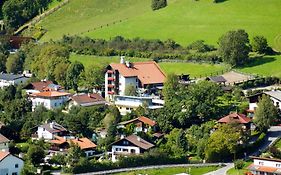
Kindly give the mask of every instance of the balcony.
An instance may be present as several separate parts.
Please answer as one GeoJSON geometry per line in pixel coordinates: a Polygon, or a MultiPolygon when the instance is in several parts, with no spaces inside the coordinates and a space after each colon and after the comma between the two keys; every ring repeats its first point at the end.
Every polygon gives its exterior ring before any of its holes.
{"type": "Polygon", "coordinates": [[[112,84],[108,84],[108,88],[114,88],[114,85],[112,84]]]}
{"type": "Polygon", "coordinates": [[[113,95],[116,93],[112,91],[109,91],[108,94],[113,95]]]}
{"type": "Polygon", "coordinates": [[[109,74],[113,74],[115,72],[112,70],[107,70],[108,75],[109,74]]]}
{"type": "Polygon", "coordinates": [[[108,81],[114,81],[116,79],[113,77],[108,77],[108,81]]]}

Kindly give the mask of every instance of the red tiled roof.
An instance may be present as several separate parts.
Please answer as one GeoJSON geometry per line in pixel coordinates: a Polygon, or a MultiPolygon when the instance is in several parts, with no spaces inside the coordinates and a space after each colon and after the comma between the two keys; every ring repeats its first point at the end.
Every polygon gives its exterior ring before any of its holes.
{"type": "Polygon", "coordinates": [[[252,121],[252,120],[245,115],[243,114],[233,113],[231,114],[230,114],[222,118],[217,122],[222,123],[233,123],[246,124],[252,121]]]}
{"type": "Polygon", "coordinates": [[[65,96],[69,96],[70,94],[70,93],[55,91],[47,91],[45,92],[34,93],[29,96],[38,97],[56,97],[65,96]]]}
{"type": "Polygon", "coordinates": [[[131,135],[125,138],[123,139],[125,139],[137,146],[145,150],[147,150],[155,146],[153,144],[148,142],[145,140],[135,135],[131,135]]]}
{"type": "Polygon", "coordinates": [[[96,148],[97,145],[95,144],[87,138],[79,138],[77,139],[71,139],[71,140],[73,143],[78,145],[81,149],[81,150],[85,149],[89,149],[89,148],[93,149],[96,148]]]}
{"type": "Polygon", "coordinates": [[[53,82],[51,81],[42,81],[38,82],[35,82],[31,83],[33,89],[40,91],[44,91],[42,90],[47,87],[49,84],[53,84],[53,82]]]}
{"type": "Polygon", "coordinates": [[[10,155],[10,152],[8,152],[0,151],[0,161],[1,161],[9,155],[10,155]]]}
{"type": "Polygon", "coordinates": [[[164,73],[161,69],[156,62],[152,61],[148,61],[150,62],[140,62],[130,63],[132,64],[131,67],[127,67],[125,64],[117,63],[110,64],[110,65],[114,70],[118,70],[121,75],[125,77],[138,77],[142,84],[151,84],[164,83],[166,77],[164,73]]]}
{"type": "Polygon", "coordinates": [[[118,124],[125,125],[132,123],[136,121],[138,121],[142,122],[151,126],[155,126],[156,124],[156,122],[155,121],[143,116],[130,120],[122,122],[121,122],[118,124]]]}
{"type": "Polygon", "coordinates": [[[281,174],[281,168],[271,167],[265,166],[261,166],[252,164],[247,168],[250,170],[254,171],[263,172],[272,173],[281,174]]]}
{"type": "Polygon", "coordinates": [[[0,134],[0,143],[6,143],[10,141],[9,139],[4,136],[5,135],[0,134]]]}
{"type": "Polygon", "coordinates": [[[105,99],[98,94],[94,93],[96,94],[81,94],[73,95],[71,98],[71,99],[79,104],[92,103],[97,103],[101,102],[102,103],[106,103],[105,99]]]}

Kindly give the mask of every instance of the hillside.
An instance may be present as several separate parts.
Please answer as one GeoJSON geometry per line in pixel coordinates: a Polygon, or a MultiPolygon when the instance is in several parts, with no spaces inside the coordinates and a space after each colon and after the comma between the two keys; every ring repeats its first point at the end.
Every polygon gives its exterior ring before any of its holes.
{"type": "Polygon", "coordinates": [[[119,23],[124,20],[143,14],[145,12],[150,11],[150,0],[120,0],[116,1],[108,0],[83,0],[83,4],[80,0],[71,0],[68,4],[56,12],[42,20],[38,25],[41,26],[48,31],[46,35],[43,36],[42,40],[47,41],[51,39],[55,40],[61,38],[65,34],[75,35],[80,35],[84,32],[92,30],[95,28],[99,28],[108,24],[113,26],[113,23],[119,23]]]}
{"type": "Polygon", "coordinates": [[[156,39],[166,39],[171,38],[184,45],[196,40],[201,39],[205,40],[207,43],[216,44],[219,37],[228,30],[241,28],[246,30],[251,36],[256,35],[263,35],[267,37],[271,45],[277,49],[281,50],[281,9],[281,0],[228,0],[221,3],[215,4],[210,0],[202,0],[198,1],[190,0],[170,0],[167,8],[153,12],[150,8],[150,0],[121,0],[112,2],[108,0],[86,0],[82,3],[78,0],[73,0],[68,5],[47,18],[40,24],[49,31],[42,40],[56,39],[60,37],[64,34],[77,34],[87,36],[94,38],[108,38],[119,35],[131,38],[136,37],[156,39]],[[119,21],[114,24],[113,21],[119,21]]]}

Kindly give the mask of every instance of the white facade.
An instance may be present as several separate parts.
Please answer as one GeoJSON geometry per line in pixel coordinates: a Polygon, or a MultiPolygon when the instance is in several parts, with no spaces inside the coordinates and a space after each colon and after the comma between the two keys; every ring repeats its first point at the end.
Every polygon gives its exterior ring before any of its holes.
{"type": "Polygon", "coordinates": [[[8,153],[9,149],[9,142],[4,142],[6,143],[0,143],[0,151],[7,151],[8,153]]]}
{"type": "Polygon", "coordinates": [[[26,77],[22,77],[17,79],[12,80],[8,80],[0,79],[0,88],[9,87],[7,86],[13,85],[17,85],[23,83],[24,83],[29,79],[26,77]]]}
{"type": "Polygon", "coordinates": [[[272,161],[266,160],[264,160],[254,159],[254,165],[261,166],[270,167],[277,168],[281,168],[281,162],[272,161]]]}
{"type": "Polygon", "coordinates": [[[111,150],[112,156],[112,161],[114,162],[118,161],[117,160],[116,156],[119,155],[123,155],[136,154],[140,154],[140,148],[135,146],[123,146],[113,145],[112,148],[112,152],[111,150]]]}
{"type": "Polygon", "coordinates": [[[35,97],[31,97],[32,105],[32,109],[34,110],[37,106],[42,105],[48,109],[53,109],[61,107],[68,99],[68,96],[60,96],[62,97],[50,98],[35,97]]]}
{"type": "Polygon", "coordinates": [[[270,97],[270,98],[272,101],[275,107],[276,106],[280,111],[281,109],[281,101],[273,97],[270,97]]]}
{"type": "Polygon", "coordinates": [[[48,131],[44,128],[40,126],[39,126],[37,131],[38,137],[38,139],[42,139],[41,138],[50,140],[53,139],[54,139],[54,135],[48,131]]]}
{"type": "Polygon", "coordinates": [[[24,164],[23,160],[10,154],[1,161],[0,162],[0,174],[3,175],[20,175],[21,169],[22,169],[24,164]]]}
{"type": "Polygon", "coordinates": [[[257,107],[257,103],[249,103],[249,110],[255,111],[257,107]]]}

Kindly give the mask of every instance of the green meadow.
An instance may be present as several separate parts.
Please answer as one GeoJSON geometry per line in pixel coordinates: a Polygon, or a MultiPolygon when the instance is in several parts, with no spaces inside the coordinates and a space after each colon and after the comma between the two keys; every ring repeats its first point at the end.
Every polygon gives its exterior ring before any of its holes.
{"type": "MultiPolygon", "coordinates": [[[[196,63],[176,63],[164,62],[160,62],[159,64],[163,71],[167,74],[171,73],[180,74],[190,74],[191,77],[193,77],[208,76],[212,74],[214,75],[218,73],[220,73],[226,69],[227,69],[227,66],[223,65],[200,64],[196,63]]],[[[100,64],[105,66],[106,65],[112,63],[117,63],[120,61],[120,57],[103,57],[95,56],[83,55],[71,54],[70,59],[70,61],[78,61],[82,63],[86,67],[87,67],[91,65],[95,65],[100,64]]],[[[139,58],[130,58],[126,57],[126,60],[130,60],[132,62],[144,61],[148,61],[151,59],[139,58]]]]}
{"type": "Polygon", "coordinates": [[[138,37],[150,39],[158,39],[165,40],[169,38],[173,39],[183,45],[185,45],[199,39],[202,39],[211,44],[216,44],[219,37],[227,31],[235,29],[244,29],[249,33],[251,38],[255,35],[263,35],[268,38],[270,45],[277,49],[281,50],[281,0],[227,0],[223,2],[215,4],[210,0],[201,0],[197,1],[191,0],[169,0],[169,4],[166,8],[156,11],[152,11],[150,7],[151,0],[120,0],[116,1],[108,0],[83,0],[83,4],[80,0],[72,0],[66,6],[44,19],[39,25],[48,31],[42,39],[44,41],[61,38],[64,34],[88,36],[92,38],[103,38],[107,39],[119,35],[130,38],[138,37]]]}

